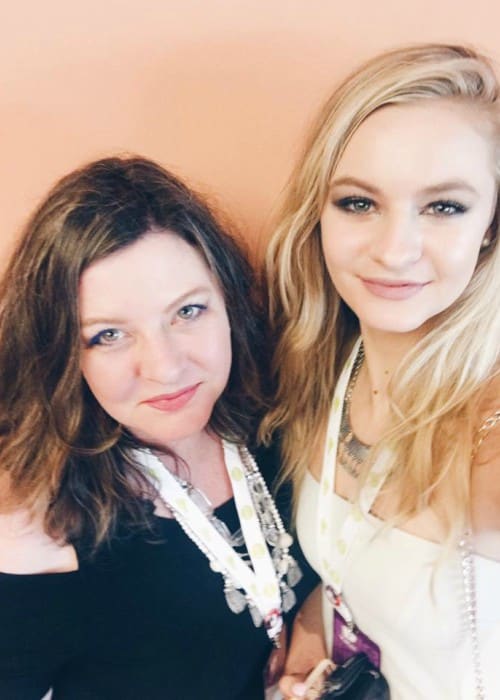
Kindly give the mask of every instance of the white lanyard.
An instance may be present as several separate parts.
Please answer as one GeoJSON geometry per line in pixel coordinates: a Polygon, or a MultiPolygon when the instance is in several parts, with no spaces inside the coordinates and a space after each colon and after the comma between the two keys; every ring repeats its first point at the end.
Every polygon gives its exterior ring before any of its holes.
{"type": "MultiPolygon", "coordinates": [[[[349,624],[353,623],[352,615],[342,596],[342,592],[348,556],[356,539],[359,535],[359,528],[362,521],[368,514],[388,475],[387,459],[389,450],[384,450],[371,468],[360,494],[358,505],[353,503],[337,537],[334,531],[330,495],[334,487],[333,478],[335,471],[340,426],[346,391],[361,344],[360,338],[356,343],[343,369],[336,386],[328,423],[319,493],[317,527],[319,550],[322,554],[320,561],[321,575],[327,590],[327,596],[332,604],[349,624]]],[[[472,551],[469,536],[465,535],[461,543],[463,576],[464,580],[466,617],[469,623],[472,641],[472,653],[477,699],[481,700],[485,697],[477,633],[475,586],[472,551]]],[[[495,421],[496,414],[486,422],[495,421]]]]}
{"type": "MultiPolygon", "coordinates": [[[[345,395],[354,364],[360,348],[361,338],[356,343],[343,369],[336,386],[328,423],[318,501],[317,534],[321,555],[320,562],[321,575],[324,582],[332,588],[336,596],[339,609],[341,608],[341,595],[348,556],[359,533],[359,527],[363,519],[369,512],[387,476],[386,453],[384,452],[372,467],[360,494],[359,503],[353,504],[341,528],[340,533],[336,534],[334,529],[330,495],[334,488],[334,478],[340,426],[345,395]]],[[[344,609],[344,613],[348,618],[349,612],[344,609]]]]}
{"type": "Polygon", "coordinates": [[[137,451],[136,455],[147,472],[152,475],[161,497],[172,509],[181,524],[185,521],[194,535],[193,539],[212,562],[216,562],[222,571],[229,575],[235,587],[243,589],[246,595],[259,610],[264,620],[281,614],[281,600],[279,584],[275,569],[259,523],[245,475],[244,467],[236,445],[223,441],[225,464],[232,488],[236,507],[247,550],[252,566],[247,565],[215,528],[207,517],[189,497],[176,479],[154,454],[148,450],[137,451]]]}

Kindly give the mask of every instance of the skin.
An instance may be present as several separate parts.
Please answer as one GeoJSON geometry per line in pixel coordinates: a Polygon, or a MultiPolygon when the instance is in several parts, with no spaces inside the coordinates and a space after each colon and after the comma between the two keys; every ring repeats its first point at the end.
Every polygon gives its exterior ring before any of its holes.
{"type": "MultiPolygon", "coordinates": [[[[353,390],[351,406],[351,421],[355,434],[368,445],[380,439],[389,412],[386,390],[391,374],[409,348],[439,320],[439,314],[453,304],[470,283],[482,245],[488,244],[497,193],[488,128],[473,109],[441,100],[386,107],[374,113],[360,126],[347,146],[334,175],[329,198],[321,216],[322,248],[329,274],[340,295],[359,317],[366,357],[353,390]]],[[[286,671],[280,686],[286,698],[303,697],[303,685],[293,685],[323,657],[320,605],[303,609],[301,622],[295,626],[286,671]],[[315,641],[308,640],[303,629],[315,630],[315,641]],[[305,645],[318,651],[304,656],[305,645]]],[[[485,478],[487,464],[489,483],[500,483],[500,431],[495,430],[482,447],[472,484],[474,523],[481,528],[488,516],[488,528],[499,529],[500,495],[489,487],[485,478]]],[[[428,509],[404,524],[404,529],[420,537],[439,542],[445,537],[437,515],[428,509]]],[[[356,480],[340,468],[336,474],[335,492],[350,501],[356,496],[356,480]]],[[[395,505],[390,496],[381,496],[377,501],[375,514],[384,519],[391,517],[395,505]]],[[[320,477],[321,457],[310,468],[317,481],[320,477]]],[[[492,393],[498,398],[498,381],[492,393]]]]}
{"type": "MultiPolygon", "coordinates": [[[[230,498],[230,489],[224,468],[220,441],[212,435],[207,427],[215,403],[227,384],[231,365],[230,329],[222,293],[201,254],[175,234],[167,232],[150,232],[130,246],[91,265],[82,275],[80,286],[80,306],[82,337],[81,370],[96,399],[107,412],[139,438],[158,446],[160,452],[167,447],[189,464],[189,480],[204,491],[214,506],[230,498]],[[215,467],[208,470],[204,469],[208,461],[215,467]]],[[[170,458],[160,455],[166,466],[172,466],[170,458]]]]}
{"type": "Polygon", "coordinates": [[[82,373],[94,396],[109,414],[142,439],[152,441],[161,446],[182,450],[204,432],[214,405],[227,383],[231,362],[230,329],[222,294],[201,255],[191,246],[173,233],[149,233],[135,243],[91,265],[82,275],[80,286],[80,307],[83,348],[81,362],[82,373]]]}
{"type": "MultiPolygon", "coordinates": [[[[424,334],[440,312],[450,307],[467,286],[473,274],[482,242],[487,239],[496,199],[496,187],[490,143],[485,136],[485,126],[477,127],[477,114],[468,108],[442,100],[428,103],[386,107],[371,115],[361,126],[350,141],[334,175],[329,198],[321,216],[322,248],[330,276],[338,292],[359,318],[364,342],[379,355],[400,356],[424,334]]],[[[379,386],[381,377],[374,375],[372,383],[379,386]]]]}
{"type": "MultiPolygon", "coordinates": [[[[497,191],[490,144],[485,124],[478,127],[477,114],[471,108],[442,101],[387,107],[370,116],[354,135],[340,162],[332,182],[330,201],[326,204],[321,218],[323,251],[332,282],[359,318],[365,350],[365,360],[352,394],[351,419],[355,434],[365,443],[372,444],[382,436],[389,410],[386,388],[393,371],[409,348],[435,323],[439,323],[439,313],[450,307],[465,289],[472,278],[482,244],[489,239],[497,191]],[[366,285],[366,280],[383,280],[383,285],[366,285]],[[404,287],[407,282],[423,283],[414,286],[404,287]],[[346,181],[365,184],[346,185],[346,181]]],[[[405,526],[414,534],[439,542],[443,535],[437,518],[431,511],[418,517],[405,526]]],[[[355,479],[338,469],[336,492],[351,500],[356,492],[355,479]]],[[[391,503],[379,498],[377,514],[385,518],[391,516],[391,503]]]]}

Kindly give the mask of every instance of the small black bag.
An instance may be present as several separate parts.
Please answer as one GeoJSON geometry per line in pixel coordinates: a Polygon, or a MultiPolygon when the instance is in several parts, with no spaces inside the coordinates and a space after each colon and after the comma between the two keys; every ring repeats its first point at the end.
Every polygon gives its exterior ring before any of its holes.
{"type": "Polygon", "coordinates": [[[364,653],[358,653],[350,658],[343,664],[331,672],[324,681],[319,700],[390,700],[390,691],[386,679],[378,669],[372,664],[364,653]]]}

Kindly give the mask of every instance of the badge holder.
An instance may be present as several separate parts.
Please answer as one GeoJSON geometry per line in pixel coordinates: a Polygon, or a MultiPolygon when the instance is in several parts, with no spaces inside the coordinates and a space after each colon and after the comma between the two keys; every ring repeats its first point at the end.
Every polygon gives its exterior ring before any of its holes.
{"type": "Polygon", "coordinates": [[[349,610],[341,595],[337,594],[331,586],[327,585],[325,591],[328,600],[334,609],[333,616],[333,651],[332,658],[334,663],[339,666],[343,664],[350,658],[359,653],[364,653],[368,658],[372,665],[380,669],[381,656],[380,647],[357,627],[349,610]]]}

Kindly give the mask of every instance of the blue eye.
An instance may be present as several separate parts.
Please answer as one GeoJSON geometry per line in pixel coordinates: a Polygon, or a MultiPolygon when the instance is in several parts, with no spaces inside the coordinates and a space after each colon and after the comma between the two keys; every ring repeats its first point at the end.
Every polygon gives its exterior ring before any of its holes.
{"type": "Polygon", "coordinates": [[[336,201],[335,206],[349,213],[360,214],[370,213],[374,206],[374,201],[366,197],[356,196],[348,196],[336,201]]]}
{"type": "Polygon", "coordinates": [[[207,306],[202,304],[188,304],[178,309],[177,316],[182,320],[188,321],[196,319],[201,314],[207,309],[207,306]]]}
{"type": "Polygon", "coordinates": [[[112,328],[103,330],[96,334],[86,342],[87,347],[99,346],[110,346],[114,344],[123,338],[123,332],[117,329],[112,328]]]}
{"type": "Polygon", "coordinates": [[[453,200],[438,200],[427,205],[424,210],[427,213],[442,217],[446,217],[465,213],[469,210],[465,205],[453,200]]]}

